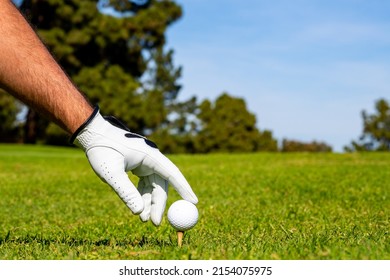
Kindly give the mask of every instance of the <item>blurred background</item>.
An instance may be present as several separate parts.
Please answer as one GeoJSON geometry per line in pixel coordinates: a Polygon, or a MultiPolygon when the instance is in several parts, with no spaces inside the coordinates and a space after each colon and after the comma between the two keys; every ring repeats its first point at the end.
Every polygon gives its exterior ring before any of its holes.
{"type": "MultiPolygon", "coordinates": [[[[209,1],[203,0],[172,1],[142,0],[135,1],[107,0],[103,1],[15,0],[16,4],[26,16],[57,60],[84,94],[95,104],[99,104],[103,114],[116,116],[128,125],[132,131],[146,135],[156,141],[164,153],[253,152],[261,151],[278,152],[304,151],[309,152],[344,152],[374,150],[390,150],[390,40],[388,34],[390,27],[390,2],[378,0],[369,1],[357,0],[238,1],[226,0],[209,1]]],[[[0,142],[6,142],[66,145],[69,137],[57,127],[4,92],[0,92],[0,142]]]]}

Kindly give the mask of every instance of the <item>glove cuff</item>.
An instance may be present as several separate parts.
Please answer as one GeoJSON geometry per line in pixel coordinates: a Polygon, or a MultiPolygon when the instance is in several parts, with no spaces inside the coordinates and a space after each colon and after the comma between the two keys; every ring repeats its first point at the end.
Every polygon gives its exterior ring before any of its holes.
{"type": "MultiPolygon", "coordinates": [[[[98,114],[99,116],[99,108],[100,107],[96,106],[93,111],[89,118],[77,129],[71,137],[69,141],[71,144],[75,144],[79,146],[80,146],[81,143],[77,143],[80,142],[78,138],[80,138],[77,136],[81,136],[83,131],[84,130],[91,124],[98,114]]],[[[83,146],[82,144],[81,146],[83,146]]]]}

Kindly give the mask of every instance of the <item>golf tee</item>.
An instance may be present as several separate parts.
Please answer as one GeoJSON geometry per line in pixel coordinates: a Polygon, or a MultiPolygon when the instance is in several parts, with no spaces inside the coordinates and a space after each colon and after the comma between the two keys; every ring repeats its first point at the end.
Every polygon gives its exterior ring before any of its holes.
{"type": "Polygon", "coordinates": [[[182,246],[182,242],[184,233],[183,231],[177,231],[178,242],[178,246],[180,247],[182,246]]]}

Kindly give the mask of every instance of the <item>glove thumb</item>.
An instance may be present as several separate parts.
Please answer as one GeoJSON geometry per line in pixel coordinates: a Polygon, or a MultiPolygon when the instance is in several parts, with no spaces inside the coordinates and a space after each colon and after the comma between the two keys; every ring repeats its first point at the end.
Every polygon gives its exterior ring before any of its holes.
{"type": "Polygon", "coordinates": [[[126,172],[125,173],[124,159],[123,155],[110,148],[104,147],[95,147],[88,150],[86,154],[91,165],[96,174],[105,182],[110,185],[122,200],[132,212],[134,214],[138,214],[142,212],[144,208],[144,203],[140,194],[134,185],[130,180],[126,172]]]}

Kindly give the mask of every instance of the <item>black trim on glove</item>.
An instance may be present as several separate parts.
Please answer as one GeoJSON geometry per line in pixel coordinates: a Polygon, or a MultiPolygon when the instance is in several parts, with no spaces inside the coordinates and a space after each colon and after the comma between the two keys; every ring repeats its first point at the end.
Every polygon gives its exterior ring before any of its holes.
{"type": "Polygon", "coordinates": [[[148,139],[147,138],[135,133],[131,133],[133,132],[129,133],[126,133],[124,136],[128,138],[140,138],[144,139],[145,143],[151,147],[158,149],[158,146],[152,141],[148,139]]]}
{"type": "Polygon", "coordinates": [[[98,113],[99,111],[99,107],[97,106],[96,105],[91,115],[73,134],[70,139],[69,141],[72,145],[74,142],[74,141],[80,132],[91,122],[98,113]]]}
{"type": "MultiPolygon", "coordinates": [[[[104,119],[112,125],[123,130],[127,131],[129,133],[124,134],[125,137],[130,138],[139,138],[144,139],[145,143],[151,147],[154,148],[158,149],[158,146],[152,141],[143,136],[140,135],[132,132],[131,131],[127,126],[113,116],[103,116],[104,119]]],[[[80,132],[91,123],[91,122],[99,112],[99,108],[97,105],[89,118],[79,127],[71,137],[69,142],[73,145],[73,143],[80,132]]]]}
{"type": "Polygon", "coordinates": [[[128,138],[139,138],[144,139],[145,143],[151,147],[158,149],[158,146],[152,141],[141,135],[131,132],[131,130],[124,124],[113,116],[104,116],[104,119],[114,126],[129,132],[130,133],[126,133],[124,136],[128,138]]]}
{"type": "Polygon", "coordinates": [[[112,116],[103,116],[104,119],[114,126],[115,126],[121,129],[131,132],[131,130],[123,123],[116,118],[112,116]]]}

